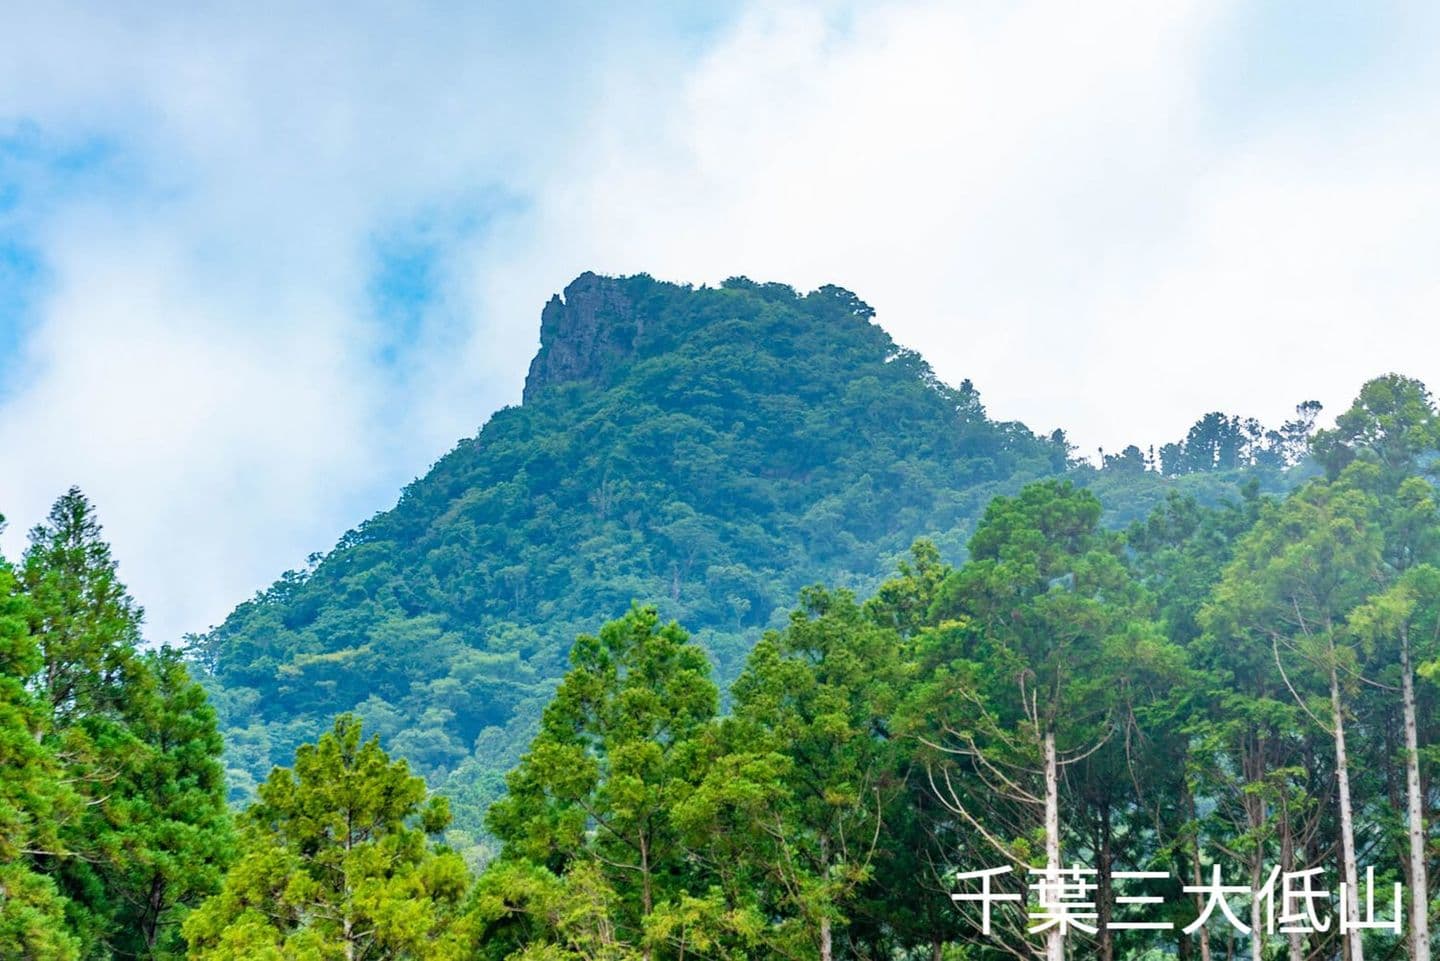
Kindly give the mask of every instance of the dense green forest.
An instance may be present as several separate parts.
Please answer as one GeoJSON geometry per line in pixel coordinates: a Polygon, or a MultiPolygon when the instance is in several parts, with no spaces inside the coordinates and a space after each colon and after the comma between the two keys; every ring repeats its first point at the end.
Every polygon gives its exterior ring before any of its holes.
{"type": "Polygon", "coordinates": [[[1274,431],[1242,418],[1209,414],[1174,444],[1078,461],[1065,439],[988,419],[973,388],[941,385],[919,358],[896,348],[853,295],[733,281],[715,290],[583,276],[547,308],[526,395],[307,571],[287,576],[182,652],[141,648],[142,612],[121,583],[92,506],[73,489],[33,531],[24,557],[0,564],[0,959],[259,961],[685,961],[689,959],[1287,959],[1429,959],[1435,946],[1440,838],[1440,507],[1435,499],[1440,417],[1423,384],[1393,374],[1371,381],[1330,429],[1315,431],[1316,405],[1274,431]],[[1057,882],[1072,871],[1087,910],[1048,925],[1030,871],[1057,882]],[[1340,922],[1393,917],[1395,889],[1404,922],[1349,930],[1340,922]]]}
{"type": "Polygon", "coordinates": [[[1269,490],[1288,483],[1280,471],[1297,457],[1312,410],[1282,430],[1266,432],[1252,420],[1211,414],[1186,437],[1149,455],[1135,447],[1103,457],[1103,471],[1077,463],[1062,431],[1039,437],[1020,424],[991,421],[972,385],[945,386],[918,355],[897,347],[855,295],[832,286],[801,296],[785,285],[733,280],[715,289],[585,274],[546,307],[522,405],[501,411],[406,490],[395,508],[370,519],[306,569],[288,574],[191,646],[221,716],[231,785],[238,800],[342,711],[353,711],[456,805],[450,840],[477,857],[491,850],[480,822],[534,732],[575,637],[623,614],[637,598],[686,625],[711,656],[723,691],[764,629],[782,627],[800,589],[816,582],[869,595],[918,536],[930,537],[948,562],[958,562],[988,499],[1035,479],[1067,473],[1102,497],[1110,527],[1132,522],[1178,488],[1211,503],[1256,475],[1269,490]]]}

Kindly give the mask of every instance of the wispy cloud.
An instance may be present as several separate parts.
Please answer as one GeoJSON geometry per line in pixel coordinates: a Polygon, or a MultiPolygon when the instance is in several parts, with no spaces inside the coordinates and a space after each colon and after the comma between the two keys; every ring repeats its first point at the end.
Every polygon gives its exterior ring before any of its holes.
{"type": "Polygon", "coordinates": [[[54,6],[0,15],[0,311],[0,506],[15,524],[6,551],[62,487],[77,481],[94,495],[157,640],[209,624],[245,595],[393,498],[396,488],[502,404],[516,401],[543,299],[584,268],[711,282],[737,272],[806,286],[840,282],[870,300],[896,338],[925,352],[946,378],[973,377],[994,413],[1045,428],[1065,425],[1085,447],[1170,439],[1212,406],[1277,418],[1301,398],[1341,405],[1364,377],[1392,367],[1435,376],[1433,252],[1440,237],[1436,88],[1424,52],[1436,26],[1422,10],[1376,4],[1360,21],[1325,4],[1295,5],[1282,16],[1239,3],[1015,3],[752,4],[745,7],[466,5],[198,8],[54,6]]]}
{"type": "Polygon", "coordinates": [[[591,6],[359,4],[321,6],[45,5],[0,14],[0,301],[0,348],[0,502],[13,523],[4,543],[12,557],[23,545],[23,531],[65,486],[78,482],[96,498],[133,590],[149,606],[152,639],[163,640],[221,618],[228,607],[395,497],[397,489],[500,405],[518,397],[518,375],[534,342],[541,291],[523,292],[524,311],[504,318],[476,312],[467,288],[471,260],[490,249],[495,219],[522,217],[557,169],[615,72],[654,77],[657,89],[711,24],[661,4],[617,14],[591,6]],[[498,331],[493,349],[459,350],[498,331]]]}

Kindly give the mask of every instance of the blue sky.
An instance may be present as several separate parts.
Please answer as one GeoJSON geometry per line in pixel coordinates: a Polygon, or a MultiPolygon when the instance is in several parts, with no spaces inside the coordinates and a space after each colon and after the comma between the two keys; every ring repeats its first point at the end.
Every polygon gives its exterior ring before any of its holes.
{"type": "Polygon", "coordinates": [[[899,341],[922,351],[946,380],[973,379],[994,415],[1067,430],[1086,449],[1171,440],[1216,407],[1277,422],[1311,396],[1336,413],[1365,378],[1393,368],[1440,383],[1434,258],[1440,234],[1440,90],[1435,79],[1436,16],[1423,3],[1044,2],[993,2],[320,5],[49,4],[0,10],[0,507],[12,523],[0,543],[12,557],[52,497],[77,482],[94,497],[156,641],[198,629],[395,497],[399,487],[519,393],[544,301],[585,268],[708,283],[739,273],[807,288],[833,282],[857,291],[899,341]]]}

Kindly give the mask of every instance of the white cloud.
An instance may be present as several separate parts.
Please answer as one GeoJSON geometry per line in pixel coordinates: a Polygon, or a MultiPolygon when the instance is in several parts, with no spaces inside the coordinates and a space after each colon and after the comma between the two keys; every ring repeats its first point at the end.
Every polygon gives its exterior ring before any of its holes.
{"type": "Polygon", "coordinates": [[[111,139],[130,180],[48,199],[34,237],[53,281],[16,387],[0,405],[0,451],[24,468],[0,470],[0,503],[20,529],[72,480],[94,493],[134,591],[150,607],[156,640],[210,623],[252,590],[393,498],[397,487],[501,404],[517,400],[543,300],[584,268],[711,283],[738,272],[806,287],[838,282],[869,300],[898,341],[921,350],[947,379],[973,378],[994,414],[1045,429],[1064,425],[1085,448],[1174,439],[1202,412],[1216,407],[1278,420],[1302,398],[1342,406],[1363,378],[1390,368],[1436,377],[1432,259],[1440,226],[1434,84],[1370,84],[1361,102],[1228,123],[1212,95],[1216,39],[1235,26],[1227,3],[1031,3],[755,4],[703,42],[683,23],[651,10],[532,13],[361,5],[316,12],[96,14],[56,5],[0,34],[0,117],[28,117],[47,137],[111,139]],[[393,366],[376,360],[388,334],[367,299],[377,236],[417,221],[438,221],[437,289],[415,341],[393,366]]]}
{"type": "Polygon", "coordinates": [[[1094,315],[1096,298],[1154,268],[1152,245],[1170,240],[1185,213],[1186,189],[1198,163],[1189,74],[1213,4],[1022,5],[1008,10],[933,3],[859,12],[844,28],[811,6],[756,10],[690,73],[663,115],[627,122],[620,107],[593,119],[587,142],[600,145],[542,195],[536,223],[510,259],[477,265],[497,276],[531,271],[553,276],[582,265],[710,282],[738,272],[808,288],[831,281],[852,288],[879,309],[881,322],[902,342],[921,349],[948,379],[974,378],[998,414],[1046,427],[1064,424],[1086,440],[1135,427],[1126,410],[1105,411],[1092,385],[1107,375],[1092,347],[1108,319],[1094,315]]]}
{"type": "Polygon", "coordinates": [[[508,5],[443,9],[362,3],[320,8],[96,8],[64,3],[0,13],[0,122],[62,159],[97,144],[95,167],[55,177],[31,159],[18,186],[22,206],[9,217],[45,264],[34,329],[0,387],[0,503],[11,522],[5,552],[19,554],[24,531],[71,482],[95,498],[131,589],[149,609],[151,639],[165,641],[218,620],[232,605],[397,496],[398,488],[519,391],[515,377],[494,382],[497,369],[523,369],[542,301],[533,293],[520,317],[480,317],[442,286],[408,345],[381,360],[395,335],[369,298],[378,240],[422,221],[443,221],[435,260],[443,286],[463,244],[481,243],[453,224],[483,220],[537,190],[593,99],[591,82],[614,58],[655,45],[650,22],[577,5],[546,16],[508,5]],[[472,325],[527,330],[517,354],[458,364],[446,348],[472,325]]]}
{"type": "Polygon", "coordinates": [[[1238,133],[1214,114],[1203,86],[1218,35],[1230,25],[1225,4],[889,4],[857,13],[843,30],[811,6],[756,9],[690,74],[660,126],[661,142],[602,118],[607,150],[546,195],[544,237],[567,230],[566,254],[611,269],[708,280],[740,272],[808,287],[831,281],[853,288],[879,309],[879,319],[901,342],[921,350],[948,380],[973,377],[994,414],[1044,428],[1064,425],[1086,450],[1178,438],[1198,415],[1216,407],[1280,422],[1298,401],[1317,396],[1335,411],[1365,378],[1395,368],[1434,376],[1436,363],[1415,347],[1438,343],[1423,324],[1437,302],[1425,256],[1436,240],[1434,96],[1388,91],[1390,110],[1293,111],[1261,129],[1238,133]],[[1375,330],[1355,345],[1357,321],[1375,330]]]}

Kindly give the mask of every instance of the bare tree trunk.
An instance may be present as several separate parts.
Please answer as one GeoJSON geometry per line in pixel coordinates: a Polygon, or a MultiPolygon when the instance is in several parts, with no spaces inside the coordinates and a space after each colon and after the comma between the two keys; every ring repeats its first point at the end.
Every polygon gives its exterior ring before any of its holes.
{"type": "MultiPolygon", "coordinates": [[[[1058,760],[1054,729],[1047,726],[1043,741],[1045,786],[1045,827],[1047,880],[1054,885],[1059,881],[1061,867],[1060,834],[1058,803],[1058,760]]],[[[1064,933],[1057,924],[1046,932],[1045,955],[1046,961],[1065,961],[1064,933]]]]}
{"type": "Polygon", "coordinates": [[[1431,961],[1429,928],[1428,883],[1426,860],[1426,837],[1423,806],[1424,796],[1421,790],[1418,749],[1417,712],[1408,632],[1402,632],[1401,649],[1403,720],[1406,753],[1406,767],[1411,896],[1410,923],[1410,961],[1431,961]]]}
{"type": "MultiPolygon", "coordinates": [[[[1197,889],[1201,887],[1203,881],[1202,874],[1200,841],[1197,810],[1194,798],[1187,787],[1185,796],[1191,823],[1195,825],[1193,852],[1192,883],[1197,889]]],[[[1208,929],[1202,925],[1197,931],[1201,961],[1212,961],[1212,955],[1208,929]]],[[[1197,914],[1203,910],[1203,895],[1197,893],[1195,897],[1197,914]]]]}
{"type": "Polygon", "coordinates": [[[1096,893],[1098,902],[1099,954],[1100,961],[1114,961],[1114,938],[1110,926],[1112,919],[1113,887],[1112,876],[1113,868],[1112,833],[1110,807],[1108,802],[1103,802],[1101,808],[1099,850],[1096,893]]]}
{"type": "MultiPolygon", "coordinates": [[[[1335,747],[1337,786],[1339,798],[1343,869],[1343,879],[1348,881],[1344,907],[1352,922],[1359,921],[1358,872],[1356,852],[1344,723],[1338,676],[1333,660],[1334,649],[1332,642],[1331,650],[1330,685],[1331,703],[1334,720],[1333,732],[1335,747]]],[[[1364,961],[1361,930],[1351,930],[1341,935],[1347,948],[1347,961],[1364,961]]]]}
{"type": "MultiPolygon", "coordinates": [[[[1212,961],[1212,952],[1208,928],[1201,926],[1197,932],[1201,961],[1212,961]]],[[[1193,883],[1198,889],[1203,883],[1201,868],[1197,857],[1194,869],[1193,883]]],[[[1196,894],[1197,912],[1203,911],[1203,895],[1196,894]]]]}
{"type": "MultiPolygon", "coordinates": [[[[1289,872],[1295,870],[1294,843],[1288,801],[1282,809],[1282,837],[1281,860],[1282,871],[1289,872]]],[[[1302,935],[1297,931],[1289,931],[1287,935],[1289,961],[1304,961],[1302,935]]],[[[1288,899],[1282,899],[1279,909],[1282,916],[1290,912],[1291,905],[1288,899]]]]}
{"type": "MultiPolygon", "coordinates": [[[[1250,943],[1251,961],[1262,961],[1266,941],[1263,915],[1260,898],[1252,896],[1249,907],[1250,943]]],[[[1251,870],[1251,891],[1258,891],[1263,883],[1261,876],[1262,868],[1260,857],[1257,853],[1252,859],[1251,870]]]]}
{"type": "MultiPolygon", "coordinates": [[[[1249,833],[1256,840],[1249,858],[1251,889],[1258,890],[1263,882],[1265,851],[1261,841],[1268,814],[1264,793],[1257,790],[1245,792],[1244,806],[1249,833]]],[[[1267,739],[1252,733],[1252,738],[1247,738],[1247,749],[1243,761],[1244,771],[1247,782],[1252,785],[1261,785],[1266,769],[1267,739]]],[[[1249,919],[1251,932],[1248,943],[1251,961],[1262,961],[1265,941],[1260,899],[1251,898],[1249,919]]]]}

